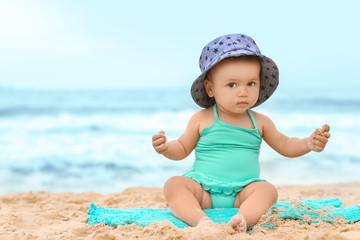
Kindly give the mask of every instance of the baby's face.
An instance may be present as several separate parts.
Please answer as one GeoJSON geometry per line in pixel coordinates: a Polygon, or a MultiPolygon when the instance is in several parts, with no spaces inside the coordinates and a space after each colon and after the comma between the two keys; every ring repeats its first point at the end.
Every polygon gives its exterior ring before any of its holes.
{"type": "Polygon", "coordinates": [[[245,111],[255,105],[258,99],[260,86],[260,64],[257,59],[239,58],[230,58],[221,61],[215,66],[210,71],[207,78],[204,83],[208,94],[210,97],[214,97],[217,104],[218,105],[223,107],[230,111],[241,112],[245,111]]]}

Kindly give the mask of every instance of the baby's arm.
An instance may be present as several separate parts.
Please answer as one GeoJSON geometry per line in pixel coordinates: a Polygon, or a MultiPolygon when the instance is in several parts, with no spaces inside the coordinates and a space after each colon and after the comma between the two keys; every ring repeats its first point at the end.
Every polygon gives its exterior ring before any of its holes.
{"type": "Polygon", "coordinates": [[[263,132],[263,137],[270,147],[271,147],[280,154],[287,157],[296,157],[301,156],[311,151],[315,151],[319,152],[323,151],[330,137],[330,132],[318,129],[312,133],[310,137],[302,138],[304,139],[296,138],[290,138],[286,136],[277,130],[273,122],[267,117],[261,114],[258,114],[261,120],[263,132]]]}
{"type": "Polygon", "coordinates": [[[197,111],[191,118],[185,131],[178,140],[174,140],[168,142],[164,131],[160,131],[157,135],[156,133],[152,138],[152,143],[155,150],[157,152],[172,160],[181,160],[187,157],[192,151],[195,147],[198,140],[200,136],[199,131],[199,123],[201,119],[201,113],[197,111]]]}

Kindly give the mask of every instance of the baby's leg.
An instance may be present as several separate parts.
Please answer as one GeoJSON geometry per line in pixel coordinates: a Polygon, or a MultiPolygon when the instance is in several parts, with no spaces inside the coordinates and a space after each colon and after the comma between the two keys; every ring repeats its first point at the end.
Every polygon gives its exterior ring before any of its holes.
{"type": "Polygon", "coordinates": [[[262,182],[254,182],[244,187],[242,191],[238,193],[235,199],[234,208],[239,208],[239,212],[229,221],[229,224],[233,225],[234,229],[241,229],[244,225],[244,219],[246,222],[246,229],[247,229],[256,224],[260,219],[262,215],[266,214],[269,209],[272,205],[276,203],[278,197],[276,188],[271,184],[267,182],[262,182]],[[238,226],[235,225],[238,224],[238,226]]]}
{"type": "Polygon", "coordinates": [[[211,198],[209,192],[205,191],[201,185],[192,179],[184,177],[177,176],[171,178],[165,183],[164,190],[164,195],[172,212],[175,216],[191,226],[196,226],[205,223],[212,222],[210,218],[201,210],[203,209],[207,209],[212,207],[211,198]]]}

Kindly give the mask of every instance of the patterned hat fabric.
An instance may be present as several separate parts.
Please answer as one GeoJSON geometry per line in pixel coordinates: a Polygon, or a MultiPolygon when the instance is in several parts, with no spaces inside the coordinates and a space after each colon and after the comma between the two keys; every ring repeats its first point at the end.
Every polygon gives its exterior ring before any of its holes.
{"type": "Polygon", "coordinates": [[[202,51],[199,62],[201,74],[193,83],[191,89],[191,94],[193,99],[200,107],[207,108],[211,107],[215,102],[214,98],[210,98],[207,94],[204,85],[205,76],[212,67],[225,58],[242,56],[247,55],[253,55],[257,56],[260,62],[260,87],[258,100],[253,107],[258,106],[264,102],[273,94],[279,83],[279,71],[274,61],[266,56],[262,55],[254,40],[250,37],[244,34],[229,34],[215,39],[205,46],[202,51]]]}

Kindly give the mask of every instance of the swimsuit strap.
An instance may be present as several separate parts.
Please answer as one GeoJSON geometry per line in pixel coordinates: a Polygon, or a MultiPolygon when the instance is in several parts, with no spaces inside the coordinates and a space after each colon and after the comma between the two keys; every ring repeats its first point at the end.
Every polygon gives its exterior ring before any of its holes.
{"type": "Polygon", "coordinates": [[[217,112],[217,107],[215,103],[213,108],[215,120],[219,120],[219,118],[217,112]]]}
{"type": "Polygon", "coordinates": [[[252,112],[249,108],[248,111],[252,121],[255,128],[256,130],[257,128],[257,127],[255,119],[253,116],[252,112]]]}

